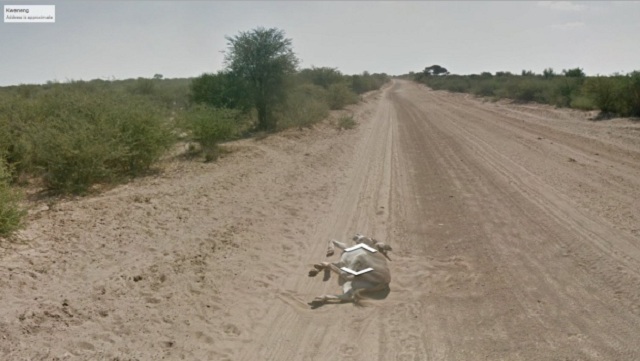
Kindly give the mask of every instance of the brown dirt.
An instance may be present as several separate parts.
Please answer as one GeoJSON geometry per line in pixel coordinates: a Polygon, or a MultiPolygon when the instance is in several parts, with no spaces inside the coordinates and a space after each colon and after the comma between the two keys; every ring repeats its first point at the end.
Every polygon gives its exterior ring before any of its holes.
{"type": "Polygon", "coordinates": [[[327,124],[308,130],[293,130],[258,140],[243,140],[229,145],[235,152],[214,163],[169,159],[162,175],[139,179],[96,196],[51,205],[33,204],[27,229],[18,234],[22,243],[4,243],[0,260],[0,360],[13,360],[485,360],[640,360],[640,124],[623,118],[593,123],[586,113],[542,106],[484,102],[467,96],[438,92],[398,79],[351,110],[359,124],[354,130],[340,131],[327,124]],[[391,294],[385,299],[367,301],[366,306],[329,305],[313,310],[306,304],[319,294],[340,292],[336,282],[306,277],[311,264],[323,260],[328,238],[347,239],[358,231],[393,245],[391,294]]]}

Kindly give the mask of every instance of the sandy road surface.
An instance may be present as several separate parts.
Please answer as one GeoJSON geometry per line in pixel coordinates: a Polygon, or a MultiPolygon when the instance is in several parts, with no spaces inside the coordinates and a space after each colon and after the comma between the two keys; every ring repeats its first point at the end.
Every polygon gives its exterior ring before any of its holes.
{"type": "Polygon", "coordinates": [[[584,113],[539,106],[481,102],[466,96],[431,91],[422,86],[398,80],[351,110],[360,124],[355,130],[339,131],[329,125],[231,144],[235,152],[214,164],[169,159],[161,176],[140,179],[97,196],[53,205],[36,204],[31,212],[29,227],[20,234],[21,244],[4,242],[0,259],[0,360],[21,360],[447,360],[640,360],[640,124],[625,120],[589,122],[584,113]],[[313,310],[306,303],[319,294],[339,292],[336,282],[306,277],[310,265],[323,259],[328,238],[347,239],[357,231],[386,241],[394,247],[391,292],[385,300],[367,302],[367,306],[329,305],[313,310]]]}

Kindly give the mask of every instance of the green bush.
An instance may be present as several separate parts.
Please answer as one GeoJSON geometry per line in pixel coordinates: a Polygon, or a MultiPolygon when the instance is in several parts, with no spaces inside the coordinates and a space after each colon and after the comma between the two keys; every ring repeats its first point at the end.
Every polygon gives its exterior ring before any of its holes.
{"type": "Polygon", "coordinates": [[[625,76],[619,75],[607,77],[596,77],[587,79],[584,84],[584,93],[591,98],[596,106],[604,113],[616,114],[622,116],[640,116],[640,72],[635,71],[625,76]]]}
{"type": "Polygon", "coordinates": [[[116,182],[116,174],[109,168],[117,163],[120,158],[125,156],[126,150],[118,144],[113,131],[103,123],[91,123],[67,117],[64,119],[51,119],[47,126],[32,127],[31,136],[34,148],[33,163],[41,170],[46,187],[54,192],[65,193],[83,193],[93,184],[101,182],[116,182]]]}
{"type": "Polygon", "coordinates": [[[495,92],[498,88],[498,83],[489,77],[488,79],[479,80],[476,84],[472,85],[470,91],[475,95],[480,96],[491,97],[495,95],[495,92]]]}
{"type": "Polygon", "coordinates": [[[500,98],[507,98],[519,101],[526,102],[536,101],[539,102],[546,102],[548,97],[548,88],[541,79],[529,75],[527,76],[511,76],[501,77],[499,85],[494,92],[495,95],[500,98]]]}
{"type": "Polygon", "coordinates": [[[613,77],[602,77],[598,77],[590,78],[585,81],[584,86],[585,92],[592,98],[595,105],[604,113],[615,113],[620,107],[620,97],[622,89],[622,84],[613,77]]]}
{"type": "Polygon", "coordinates": [[[345,80],[345,76],[338,70],[334,68],[324,67],[311,67],[313,68],[304,69],[300,71],[298,75],[302,80],[303,82],[310,83],[314,85],[319,86],[326,89],[331,85],[337,83],[343,82],[345,80]]]}
{"type": "Polygon", "coordinates": [[[553,69],[554,68],[546,68],[543,70],[543,74],[542,74],[544,78],[551,78],[557,76],[557,75],[553,69]]]}
{"type": "Polygon", "coordinates": [[[193,79],[190,85],[189,94],[189,98],[193,104],[205,104],[217,108],[239,109],[247,112],[252,106],[252,100],[248,93],[249,91],[248,87],[242,79],[229,72],[219,72],[215,74],[211,73],[206,73],[193,79]]]}
{"type": "Polygon", "coordinates": [[[569,105],[571,108],[583,110],[592,110],[597,109],[592,100],[592,99],[586,96],[581,95],[577,95],[573,97],[572,98],[569,105]]]}
{"type": "Polygon", "coordinates": [[[199,143],[207,161],[214,160],[218,154],[218,143],[233,139],[239,134],[242,128],[242,113],[237,110],[222,108],[216,108],[201,104],[202,105],[195,105],[184,114],[184,123],[186,128],[191,131],[193,141],[199,143]]]}
{"type": "Polygon", "coordinates": [[[351,89],[357,94],[361,94],[370,91],[378,89],[385,83],[390,79],[386,74],[371,74],[365,71],[362,75],[355,75],[351,76],[351,89]]]}
{"type": "Polygon", "coordinates": [[[29,173],[34,171],[33,158],[33,144],[31,130],[34,126],[35,119],[38,112],[38,102],[34,99],[25,98],[16,91],[3,94],[0,98],[0,159],[4,160],[13,170],[12,174],[16,178],[22,174],[29,173]]]}
{"type": "Polygon", "coordinates": [[[10,188],[9,184],[11,177],[7,166],[4,160],[0,159],[0,236],[6,237],[22,226],[24,217],[26,215],[26,211],[20,207],[19,203],[22,197],[17,191],[10,188]]]}
{"type": "Polygon", "coordinates": [[[628,75],[628,80],[627,87],[624,98],[629,115],[634,116],[640,117],[640,71],[634,71],[628,75]]]}
{"type": "Polygon", "coordinates": [[[624,116],[640,116],[640,72],[636,71],[631,73],[626,76],[622,76],[612,77],[615,83],[615,92],[617,100],[615,103],[615,113],[624,116]]]}
{"type": "Polygon", "coordinates": [[[27,164],[22,168],[42,175],[47,188],[55,192],[64,193],[83,193],[94,183],[119,181],[124,177],[137,175],[147,170],[164,152],[174,142],[171,129],[153,104],[143,98],[110,91],[100,91],[93,93],[84,93],[68,88],[58,88],[47,91],[38,99],[31,111],[30,118],[21,131],[26,139],[25,146],[29,149],[28,158],[22,160],[27,164]]]}
{"type": "Polygon", "coordinates": [[[322,87],[312,84],[302,84],[294,89],[289,95],[285,105],[281,111],[279,125],[281,129],[292,127],[307,127],[327,117],[329,111],[329,107],[326,99],[328,94],[322,87]]]}
{"type": "Polygon", "coordinates": [[[557,77],[554,75],[546,78],[551,86],[549,101],[552,104],[561,107],[573,107],[574,101],[581,106],[586,106],[585,99],[575,100],[579,97],[581,97],[581,88],[582,80],[578,78],[564,77],[557,77]]]}
{"type": "Polygon", "coordinates": [[[338,119],[337,126],[340,129],[350,129],[354,128],[357,124],[357,123],[353,117],[354,116],[343,116],[338,119]]]}
{"type": "Polygon", "coordinates": [[[582,68],[577,67],[577,68],[572,69],[564,70],[562,72],[565,77],[579,78],[583,78],[586,76],[582,68]]]}
{"type": "Polygon", "coordinates": [[[175,110],[179,110],[185,108],[189,103],[189,88],[191,83],[191,79],[164,79],[160,80],[153,80],[156,84],[156,93],[153,99],[160,105],[166,109],[175,110]]]}
{"type": "Polygon", "coordinates": [[[446,90],[452,92],[469,92],[471,89],[470,79],[466,77],[454,75],[448,76],[433,76],[423,77],[423,82],[433,89],[436,90],[446,90]]]}
{"type": "Polygon", "coordinates": [[[358,97],[349,87],[346,83],[343,82],[339,83],[335,83],[330,85],[327,90],[327,101],[329,108],[333,110],[342,109],[347,105],[357,103],[358,101],[358,97]]]}
{"type": "Polygon", "coordinates": [[[124,147],[124,155],[114,164],[119,166],[120,173],[132,176],[138,175],[149,169],[155,161],[159,159],[164,153],[175,141],[171,126],[161,115],[152,104],[143,99],[130,99],[128,103],[121,102],[113,103],[110,112],[106,113],[109,129],[116,127],[115,137],[119,142],[118,146],[124,147]]]}
{"type": "Polygon", "coordinates": [[[526,102],[536,101],[541,103],[545,102],[544,91],[544,85],[539,81],[534,78],[525,79],[527,78],[512,83],[513,87],[510,95],[513,99],[526,102]]]}
{"type": "Polygon", "coordinates": [[[366,71],[359,75],[344,75],[338,70],[334,68],[324,67],[313,67],[309,69],[304,69],[299,72],[297,76],[302,83],[310,83],[328,89],[333,85],[345,82],[352,92],[359,94],[378,89],[389,80],[389,76],[385,74],[371,74],[366,71]]]}
{"type": "Polygon", "coordinates": [[[13,142],[11,134],[11,128],[9,122],[8,114],[9,108],[9,101],[0,95],[0,161],[5,161],[7,156],[9,149],[13,142]]]}
{"type": "Polygon", "coordinates": [[[155,80],[143,78],[138,78],[133,84],[129,86],[129,90],[132,94],[152,96],[156,94],[157,90],[157,86],[156,85],[157,81],[155,80]]]}

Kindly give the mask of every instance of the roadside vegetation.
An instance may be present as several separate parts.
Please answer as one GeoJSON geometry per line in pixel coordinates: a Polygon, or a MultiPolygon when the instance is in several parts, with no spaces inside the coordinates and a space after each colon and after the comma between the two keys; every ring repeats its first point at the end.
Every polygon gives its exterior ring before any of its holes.
{"type": "Polygon", "coordinates": [[[0,236],[7,236],[16,230],[19,229],[23,222],[23,218],[26,212],[20,205],[21,195],[18,191],[10,187],[10,174],[5,161],[0,159],[0,236]]]}
{"type": "Polygon", "coordinates": [[[338,69],[327,67],[313,67],[298,70],[299,60],[293,51],[291,39],[287,39],[283,31],[275,28],[258,28],[227,38],[228,48],[225,54],[226,68],[216,73],[205,73],[193,79],[189,95],[191,103],[201,107],[201,112],[186,112],[182,122],[192,132],[202,120],[204,112],[209,112],[210,123],[233,124],[238,128],[231,132],[222,129],[217,135],[213,126],[206,140],[201,137],[194,138],[199,144],[207,159],[214,159],[218,143],[248,134],[272,132],[292,127],[308,127],[325,118],[331,110],[337,110],[358,102],[360,94],[380,88],[390,78],[385,74],[371,74],[367,72],[356,75],[344,75],[338,69]],[[233,120],[229,123],[229,111],[233,112],[233,120]]]}
{"type": "Polygon", "coordinates": [[[152,171],[155,163],[178,141],[189,141],[191,154],[203,157],[205,161],[215,160],[221,152],[219,143],[243,137],[273,132],[292,127],[308,127],[327,117],[330,110],[339,109],[358,102],[362,93],[377,89],[389,79],[386,74],[343,75],[338,69],[325,67],[298,69],[299,61],[294,54],[291,41],[282,30],[259,28],[227,38],[229,48],[225,55],[225,69],[216,73],[206,73],[192,79],[166,79],[159,73],[150,78],[55,82],[39,85],[21,85],[0,88],[0,237],[9,235],[23,224],[24,210],[21,205],[24,186],[42,190],[51,195],[81,195],[97,191],[100,185],[116,184],[152,171]]]}
{"type": "Polygon", "coordinates": [[[37,88],[29,86],[19,87],[3,92],[0,104],[0,123],[5,135],[1,141],[4,160],[13,171],[11,176],[14,181],[39,180],[49,192],[61,194],[81,194],[87,192],[92,185],[99,183],[112,183],[145,173],[173,142],[174,137],[167,119],[168,109],[163,109],[161,102],[147,96],[135,94],[127,86],[117,89],[100,83],[82,82],[72,82],[65,84],[51,84],[37,88]]]}
{"type": "Polygon", "coordinates": [[[338,128],[341,129],[350,129],[354,128],[357,124],[355,120],[352,115],[343,115],[345,116],[341,116],[338,120],[338,128]]]}
{"type": "Polygon", "coordinates": [[[506,98],[524,102],[535,102],[585,110],[601,110],[601,117],[618,116],[640,116],[640,71],[635,71],[625,75],[619,74],[608,76],[586,76],[582,69],[578,68],[570,69],[557,73],[551,68],[546,69],[540,74],[536,74],[531,71],[523,71],[519,75],[506,72],[498,72],[494,74],[487,72],[476,75],[450,75],[446,72],[433,73],[433,67],[428,67],[422,72],[409,74],[409,78],[427,85],[433,89],[469,93],[479,96],[488,97],[496,100],[506,98]]]}

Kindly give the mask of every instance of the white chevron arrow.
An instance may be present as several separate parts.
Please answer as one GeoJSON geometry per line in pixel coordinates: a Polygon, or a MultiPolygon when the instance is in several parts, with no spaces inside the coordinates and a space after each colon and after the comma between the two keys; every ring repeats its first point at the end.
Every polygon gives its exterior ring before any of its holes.
{"type": "Polygon", "coordinates": [[[346,267],[342,267],[341,270],[352,274],[356,276],[372,271],[373,271],[373,268],[367,268],[363,270],[359,271],[355,271],[346,267]]]}
{"type": "Polygon", "coordinates": [[[363,248],[370,252],[374,253],[377,252],[376,250],[365,244],[361,243],[358,244],[352,247],[346,249],[343,251],[348,252],[353,251],[358,249],[363,248]]]}

